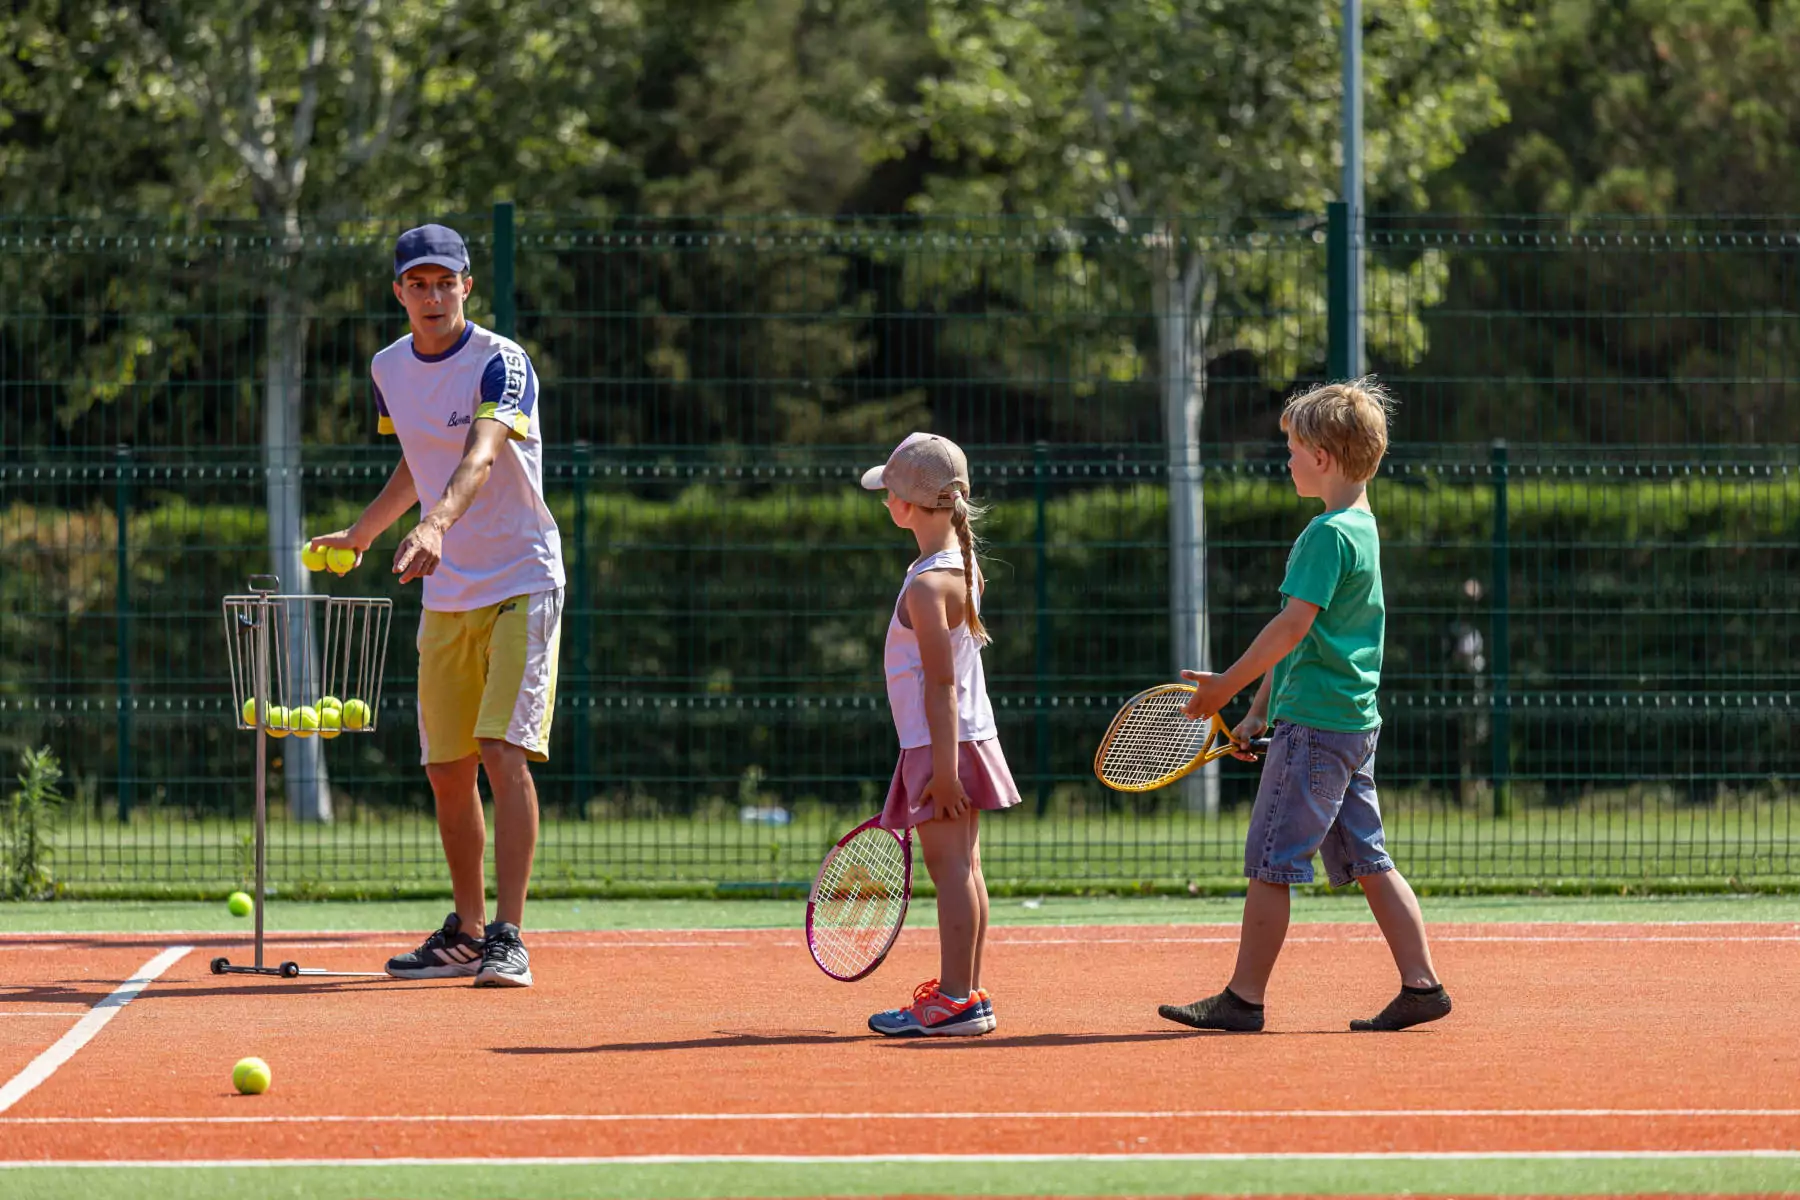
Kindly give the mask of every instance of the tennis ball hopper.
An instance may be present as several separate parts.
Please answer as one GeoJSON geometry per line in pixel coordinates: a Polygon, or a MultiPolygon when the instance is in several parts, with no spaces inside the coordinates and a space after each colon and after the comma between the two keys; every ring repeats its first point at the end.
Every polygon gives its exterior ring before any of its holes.
{"type": "Polygon", "coordinates": [[[225,596],[222,603],[232,688],[232,711],[238,729],[257,733],[254,783],[255,965],[235,965],[223,956],[211,960],[212,973],[282,976],[373,976],[381,972],[343,972],[301,967],[292,961],[266,966],[264,950],[268,743],[271,738],[323,738],[376,732],[379,720],[382,676],[391,625],[392,603],[389,599],[280,594],[278,577],[258,574],[247,581],[247,594],[225,596]],[[333,700],[340,706],[329,718],[322,716],[333,700]]]}

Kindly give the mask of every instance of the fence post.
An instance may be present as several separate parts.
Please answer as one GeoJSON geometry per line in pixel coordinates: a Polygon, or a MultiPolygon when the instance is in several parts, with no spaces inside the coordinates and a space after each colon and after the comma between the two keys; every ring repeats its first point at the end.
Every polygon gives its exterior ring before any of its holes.
{"type": "Polygon", "coordinates": [[[116,551],[115,616],[117,644],[116,665],[117,712],[116,717],[117,815],[121,823],[128,820],[133,804],[132,730],[131,689],[129,552],[128,531],[132,448],[122,442],[116,449],[116,482],[115,497],[116,551]]]}
{"type": "Polygon", "coordinates": [[[1050,728],[1048,719],[1046,686],[1049,670],[1051,635],[1048,607],[1049,601],[1047,539],[1048,442],[1039,441],[1034,446],[1035,560],[1035,709],[1036,769],[1037,780],[1036,815],[1042,818],[1046,814],[1051,792],[1050,728]]]}
{"type": "Polygon", "coordinates": [[[569,553],[569,602],[566,609],[570,632],[570,695],[577,725],[573,743],[573,798],[580,805],[591,792],[592,767],[591,746],[591,703],[589,697],[589,624],[592,605],[589,594],[588,533],[588,492],[590,473],[590,446],[586,440],[573,443],[572,482],[574,505],[569,553]]]}
{"type": "Polygon", "coordinates": [[[1348,203],[1338,201],[1327,204],[1327,289],[1328,375],[1337,381],[1355,377],[1352,359],[1353,346],[1352,257],[1350,211],[1348,203]]]}
{"type": "Polygon", "coordinates": [[[1511,810],[1510,793],[1509,599],[1508,454],[1506,441],[1496,438],[1491,447],[1491,466],[1493,521],[1492,535],[1490,631],[1492,670],[1492,712],[1491,727],[1493,814],[1496,818],[1508,816],[1511,810]]]}
{"type": "Polygon", "coordinates": [[[506,338],[516,338],[516,304],[515,287],[516,243],[513,201],[499,201],[493,206],[493,273],[492,288],[495,331],[506,338]]]}

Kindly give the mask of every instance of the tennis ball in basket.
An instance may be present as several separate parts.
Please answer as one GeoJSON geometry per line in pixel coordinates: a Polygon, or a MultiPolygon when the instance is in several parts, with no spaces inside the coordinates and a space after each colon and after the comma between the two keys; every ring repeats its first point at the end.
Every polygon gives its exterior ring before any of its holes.
{"type": "Polygon", "coordinates": [[[339,736],[342,731],[342,708],[327,708],[321,707],[318,714],[318,733],[321,738],[329,739],[339,736]]]}
{"type": "Polygon", "coordinates": [[[284,706],[275,706],[269,709],[267,724],[270,735],[278,738],[287,736],[289,728],[289,712],[284,706]]]}
{"type": "Polygon", "coordinates": [[[254,1057],[246,1057],[238,1062],[233,1069],[232,1080],[236,1089],[242,1094],[260,1094],[266,1092],[272,1083],[272,1075],[270,1067],[264,1060],[254,1057]]]}
{"type": "Polygon", "coordinates": [[[317,707],[322,714],[328,710],[342,711],[343,702],[334,696],[327,695],[319,700],[317,707]]]}
{"type": "Polygon", "coordinates": [[[253,907],[253,900],[246,892],[238,891],[230,894],[228,898],[228,910],[234,916],[242,917],[251,914],[253,907]]]}
{"type": "Polygon", "coordinates": [[[245,701],[241,710],[242,724],[253,726],[257,724],[256,702],[253,697],[245,701]]]}
{"type": "Polygon", "coordinates": [[[351,699],[344,704],[341,716],[343,728],[349,730],[360,730],[368,725],[371,714],[368,705],[359,699],[351,699]]]}
{"type": "Polygon", "coordinates": [[[328,555],[326,550],[309,541],[303,548],[301,554],[301,563],[307,570],[315,572],[325,569],[328,555]]]}
{"type": "Polygon", "coordinates": [[[296,737],[311,737],[320,730],[320,716],[317,710],[308,704],[295,709],[290,716],[290,726],[296,737]]]}
{"type": "Polygon", "coordinates": [[[328,550],[325,556],[326,566],[335,574],[341,576],[347,573],[356,565],[357,557],[355,551],[346,547],[335,547],[328,550]]]}

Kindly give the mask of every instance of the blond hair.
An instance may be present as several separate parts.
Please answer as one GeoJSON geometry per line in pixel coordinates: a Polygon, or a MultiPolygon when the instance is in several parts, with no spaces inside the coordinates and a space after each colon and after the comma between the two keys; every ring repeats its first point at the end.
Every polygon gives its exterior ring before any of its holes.
{"type": "Polygon", "coordinates": [[[970,502],[959,484],[955,489],[951,513],[951,521],[961,547],[965,580],[965,626],[981,645],[989,644],[991,637],[977,612],[975,581],[975,556],[979,543],[973,529],[974,523],[985,514],[986,509],[970,502]]]}
{"type": "Polygon", "coordinates": [[[1373,478],[1388,447],[1388,423],[1395,405],[1393,399],[1372,375],[1351,381],[1328,384],[1289,399],[1280,418],[1280,427],[1304,445],[1327,452],[1347,479],[1358,483],[1373,478]]]}

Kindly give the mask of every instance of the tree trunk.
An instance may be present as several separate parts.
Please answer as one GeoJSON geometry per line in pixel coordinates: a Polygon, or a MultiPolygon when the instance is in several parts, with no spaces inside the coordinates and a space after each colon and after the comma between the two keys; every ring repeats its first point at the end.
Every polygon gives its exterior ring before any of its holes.
{"type": "MultiPolygon", "coordinates": [[[[280,578],[282,593],[298,595],[310,591],[308,575],[300,560],[304,521],[301,469],[301,426],[306,318],[299,268],[299,223],[296,213],[282,217],[279,235],[285,242],[286,254],[279,256],[266,301],[266,342],[267,350],[264,439],[271,572],[280,578]]],[[[320,738],[289,737],[280,744],[290,814],[295,820],[326,822],[332,819],[331,799],[320,738]]],[[[287,655],[289,689],[298,703],[315,703],[322,694],[319,646],[304,634],[298,611],[290,619],[288,645],[271,649],[287,655]]]]}
{"type": "MultiPolygon", "coordinates": [[[[1173,229],[1166,229],[1153,256],[1154,300],[1167,453],[1170,554],[1171,650],[1176,671],[1185,668],[1211,672],[1205,518],[1199,436],[1204,399],[1206,341],[1214,292],[1204,257],[1197,248],[1182,253],[1173,229]]],[[[1183,807],[1215,816],[1219,808],[1219,768],[1213,762],[1181,781],[1183,807]]]]}

